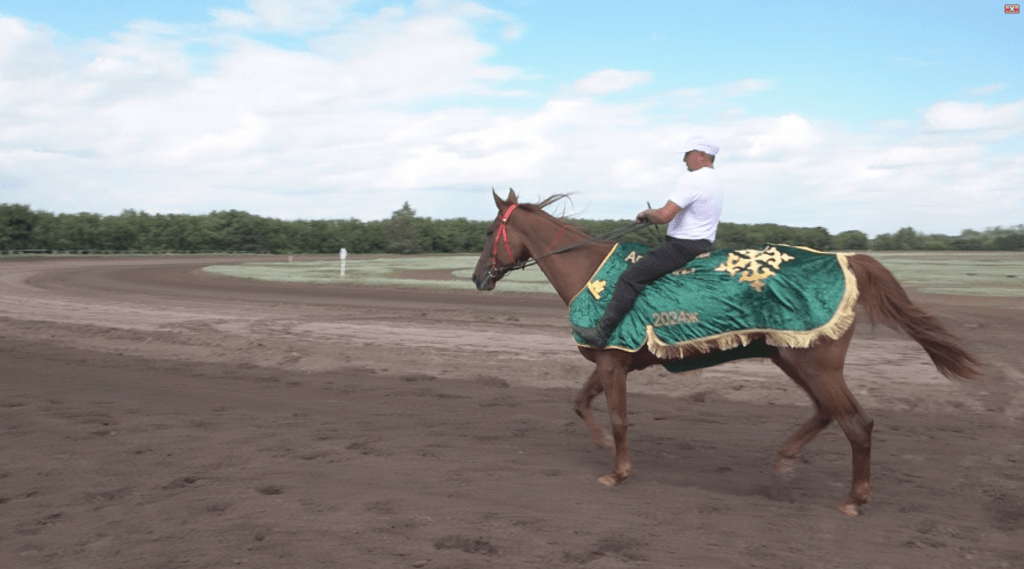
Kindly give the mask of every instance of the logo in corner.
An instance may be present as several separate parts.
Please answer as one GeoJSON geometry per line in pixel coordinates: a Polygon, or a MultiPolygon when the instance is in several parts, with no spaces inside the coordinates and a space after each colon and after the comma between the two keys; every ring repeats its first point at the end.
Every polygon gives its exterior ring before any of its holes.
{"type": "Polygon", "coordinates": [[[1004,4],[1004,13],[1009,14],[1020,14],[1020,4],[1004,4]]]}

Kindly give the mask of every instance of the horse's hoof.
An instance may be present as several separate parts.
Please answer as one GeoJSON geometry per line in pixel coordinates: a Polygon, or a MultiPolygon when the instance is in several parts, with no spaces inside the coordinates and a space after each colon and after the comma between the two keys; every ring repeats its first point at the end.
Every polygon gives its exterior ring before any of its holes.
{"type": "Polygon", "coordinates": [[[609,435],[605,435],[604,437],[595,441],[596,445],[600,448],[614,452],[615,446],[614,439],[609,435]]]}
{"type": "Polygon", "coordinates": [[[629,465],[624,467],[618,468],[613,472],[599,478],[599,482],[605,486],[612,487],[626,480],[631,475],[631,466],[629,465]]]}
{"type": "Polygon", "coordinates": [[[781,458],[776,464],[774,469],[776,474],[784,475],[793,473],[796,462],[796,459],[788,458],[781,458]]]}
{"type": "Polygon", "coordinates": [[[857,505],[849,502],[845,502],[835,507],[837,510],[851,517],[859,517],[859,510],[857,505]]]}
{"type": "Polygon", "coordinates": [[[600,477],[598,481],[603,485],[609,487],[613,487],[617,485],[621,481],[620,477],[613,473],[600,477]]]}

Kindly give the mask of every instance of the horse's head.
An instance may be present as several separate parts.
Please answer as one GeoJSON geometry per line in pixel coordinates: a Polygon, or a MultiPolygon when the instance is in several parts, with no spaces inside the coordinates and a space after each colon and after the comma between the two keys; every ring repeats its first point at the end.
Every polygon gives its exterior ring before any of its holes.
{"type": "Polygon", "coordinates": [[[497,281],[503,277],[506,269],[528,258],[529,253],[520,236],[514,232],[509,230],[508,218],[512,212],[518,209],[518,200],[514,191],[510,189],[508,198],[503,200],[492,190],[493,196],[498,209],[498,214],[487,230],[487,240],[473,274],[472,279],[479,291],[486,291],[493,290],[497,281]]]}

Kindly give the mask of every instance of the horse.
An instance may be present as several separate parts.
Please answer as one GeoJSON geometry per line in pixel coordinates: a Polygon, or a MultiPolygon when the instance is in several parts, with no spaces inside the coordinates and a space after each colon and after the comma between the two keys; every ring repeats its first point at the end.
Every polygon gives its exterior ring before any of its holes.
{"type": "MultiPolygon", "coordinates": [[[[694,358],[700,368],[739,358],[767,358],[806,392],[814,404],[814,415],[781,445],[775,471],[780,474],[792,471],[802,448],[835,420],[846,436],[852,449],[852,484],[847,498],[835,508],[849,516],[859,516],[861,506],[870,500],[871,435],[874,424],[848,388],[843,375],[845,358],[853,336],[853,324],[838,339],[822,338],[807,348],[776,347],[759,338],[733,349],[683,353],[684,358],[694,358]]],[[[535,204],[521,203],[512,189],[505,200],[492,190],[499,213],[487,229],[486,243],[471,278],[479,291],[491,291],[504,274],[529,262],[537,264],[566,305],[581,291],[613,248],[616,242],[592,237],[576,226],[551,215],[543,209],[567,195],[556,195],[535,204]]],[[[878,322],[909,335],[923,347],[940,373],[951,378],[973,379],[982,377],[982,364],[935,318],[913,304],[893,274],[872,257],[862,254],[851,254],[846,257],[859,293],[857,301],[873,325],[878,322]]],[[[629,454],[626,385],[627,373],[666,362],[645,347],[636,352],[578,346],[580,354],[596,366],[575,397],[574,411],[583,420],[596,444],[614,454],[614,471],[599,478],[600,483],[613,487],[630,477],[632,466],[629,454]],[[591,412],[591,401],[604,392],[613,436],[609,437],[591,412]]]]}

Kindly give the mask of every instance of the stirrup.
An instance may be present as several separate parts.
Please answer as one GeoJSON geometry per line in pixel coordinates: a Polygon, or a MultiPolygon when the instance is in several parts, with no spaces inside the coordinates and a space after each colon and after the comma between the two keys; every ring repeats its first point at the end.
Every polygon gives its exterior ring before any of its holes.
{"type": "Polygon", "coordinates": [[[607,335],[603,334],[600,327],[584,327],[573,324],[572,331],[582,339],[584,343],[591,347],[601,349],[606,347],[609,339],[607,335]]]}

